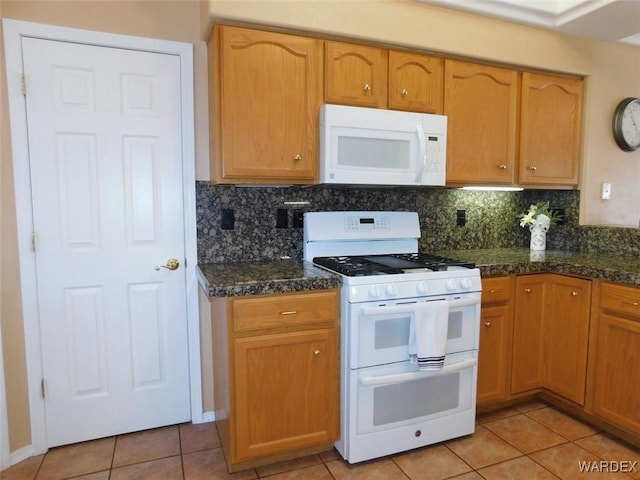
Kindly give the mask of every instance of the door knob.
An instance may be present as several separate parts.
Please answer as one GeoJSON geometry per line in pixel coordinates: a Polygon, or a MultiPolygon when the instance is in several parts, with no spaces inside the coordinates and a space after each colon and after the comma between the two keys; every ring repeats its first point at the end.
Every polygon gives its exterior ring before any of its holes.
{"type": "Polygon", "coordinates": [[[157,265],[155,266],[155,270],[159,272],[160,268],[165,268],[171,270],[175,270],[179,268],[180,264],[178,260],[174,258],[170,258],[165,265],[157,265]]]}

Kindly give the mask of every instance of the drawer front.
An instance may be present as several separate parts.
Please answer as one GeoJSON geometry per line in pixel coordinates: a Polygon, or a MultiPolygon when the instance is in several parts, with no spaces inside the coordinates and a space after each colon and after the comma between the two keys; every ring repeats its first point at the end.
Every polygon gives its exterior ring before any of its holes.
{"type": "Polygon", "coordinates": [[[337,290],[309,292],[298,294],[288,294],[252,297],[248,298],[231,299],[234,322],[234,330],[237,332],[269,328],[303,326],[307,324],[330,323],[335,323],[339,315],[337,290]]]}
{"type": "Polygon", "coordinates": [[[601,290],[601,309],[615,312],[640,318],[640,288],[627,287],[613,284],[603,283],[601,290]]]}
{"type": "Polygon", "coordinates": [[[511,297],[512,283],[511,277],[503,276],[501,277],[494,277],[482,278],[482,304],[491,304],[508,303],[511,297]]]}

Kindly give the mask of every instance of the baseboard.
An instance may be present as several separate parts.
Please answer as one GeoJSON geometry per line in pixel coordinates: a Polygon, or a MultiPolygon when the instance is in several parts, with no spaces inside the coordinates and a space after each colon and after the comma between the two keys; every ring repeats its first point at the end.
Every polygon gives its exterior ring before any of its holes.
{"type": "Polygon", "coordinates": [[[215,412],[213,411],[209,411],[207,412],[203,412],[202,419],[202,423],[207,423],[216,421],[215,420],[215,412]]]}
{"type": "Polygon", "coordinates": [[[21,462],[31,457],[36,455],[31,445],[26,446],[21,448],[15,451],[10,453],[9,458],[9,465],[6,467],[8,468],[21,462]]]}

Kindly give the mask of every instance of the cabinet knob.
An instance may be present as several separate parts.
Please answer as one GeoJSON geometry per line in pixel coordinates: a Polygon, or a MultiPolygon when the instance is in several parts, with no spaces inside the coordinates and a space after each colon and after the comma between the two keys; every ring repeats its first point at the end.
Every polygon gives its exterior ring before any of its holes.
{"type": "Polygon", "coordinates": [[[364,83],[363,89],[365,92],[369,92],[371,89],[370,85],[367,82],[365,85],[364,83]]]}
{"type": "Polygon", "coordinates": [[[498,168],[502,170],[507,170],[507,165],[505,164],[501,164],[497,166],[499,167],[498,168]]]}
{"type": "Polygon", "coordinates": [[[531,293],[531,288],[526,288],[524,289],[525,293],[531,293]]]}
{"type": "Polygon", "coordinates": [[[537,169],[537,167],[532,165],[533,166],[528,166],[527,169],[533,172],[535,172],[537,169]]]}
{"type": "Polygon", "coordinates": [[[628,305],[630,305],[636,307],[640,306],[640,304],[637,302],[633,301],[629,301],[623,300],[622,303],[628,305]]]}
{"type": "Polygon", "coordinates": [[[316,349],[314,351],[314,355],[317,356],[321,353],[320,350],[316,349]]]}
{"type": "Polygon", "coordinates": [[[578,294],[578,292],[576,291],[572,291],[571,294],[573,297],[577,296],[578,294]]]}
{"type": "Polygon", "coordinates": [[[294,159],[297,163],[297,161],[301,161],[302,160],[302,156],[300,154],[296,154],[294,157],[294,159]]]}
{"type": "Polygon", "coordinates": [[[401,91],[401,95],[404,96],[408,95],[408,90],[403,88],[401,91]]]}
{"type": "Polygon", "coordinates": [[[491,327],[491,323],[490,321],[486,321],[484,324],[487,328],[491,327]]]}

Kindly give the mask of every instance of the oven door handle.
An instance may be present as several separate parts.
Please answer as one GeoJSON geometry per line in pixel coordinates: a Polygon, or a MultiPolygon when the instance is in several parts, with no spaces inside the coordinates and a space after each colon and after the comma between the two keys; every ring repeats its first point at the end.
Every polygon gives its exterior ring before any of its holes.
{"type": "MultiPolygon", "coordinates": [[[[406,304],[398,306],[388,306],[364,307],[359,311],[364,315],[400,314],[409,314],[415,312],[415,303],[410,304],[406,304]]],[[[466,299],[452,300],[448,302],[449,309],[461,308],[467,306],[480,305],[480,298],[464,298],[466,299]]]]}
{"type": "Polygon", "coordinates": [[[470,358],[445,367],[437,371],[427,371],[407,372],[388,375],[366,375],[359,378],[360,384],[364,386],[376,386],[396,384],[415,380],[449,374],[476,366],[478,362],[476,358],[470,358]]]}

